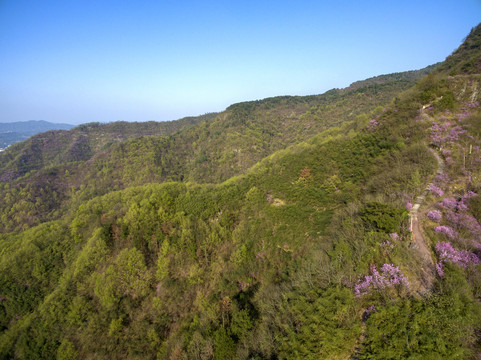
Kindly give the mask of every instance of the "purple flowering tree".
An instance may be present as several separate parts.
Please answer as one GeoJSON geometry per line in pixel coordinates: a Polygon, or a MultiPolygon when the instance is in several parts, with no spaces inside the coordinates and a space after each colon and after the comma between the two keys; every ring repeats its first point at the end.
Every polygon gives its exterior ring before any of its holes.
{"type": "Polygon", "coordinates": [[[452,239],[458,236],[458,235],[454,230],[454,229],[449,226],[442,225],[444,226],[438,226],[434,228],[434,231],[437,233],[443,234],[447,236],[448,238],[452,239]]]}
{"type": "Polygon", "coordinates": [[[438,242],[435,247],[437,253],[439,257],[439,261],[436,265],[437,272],[440,277],[444,276],[443,266],[445,262],[450,262],[454,264],[458,265],[464,268],[471,264],[476,265],[480,264],[480,258],[475,254],[466,250],[460,250],[453,247],[450,242],[438,242]]]}
{"type": "MultiPolygon", "coordinates": [[[[469,199],[478,195],[470,190],[469,192],[456,199],[452,197],[445,198],[437,205],[445,211],[445,217],[446,221],[449,226],[444,226],[435,228],[435,231],[439,233],[443,233],[452,239],[457,236],[455,230],[460,232],[467,231],[470,235],[476,239],[481,239],[481,226],[475,217],[471,216],[468,212],[468,207],[469,199]]],[[[434,211],[427,214],[431,220],[439,222],[432,217],[435,216],[434,211]]]]}
{"type": "Polygon", "coordinates": [[[371,275],[367,275],[358,281],[354,288],[355,297],[360,297],[374,291],[378,291],[397,286],[409,286],[409,281],[401,272],[398,267],[391,264],[384,264],[381,268],[379,273],[375,265],[371,265],[370,269],[371,275]]]}
{"type": "Polygon", "coordinates": [[[434,184],[430,184],[429,189],[432,194],[437,197],[442,197],[440,196],[444,195],[444,191],[442,189],[435,185],[434,184]]]}
{"type": "Polygon", "coordinates": [[[440,210],[432,210],[427,213],[427,218],[430,219],[430,220],[438,223],[441,222],[442,218],[442,214],[440,210]]]}

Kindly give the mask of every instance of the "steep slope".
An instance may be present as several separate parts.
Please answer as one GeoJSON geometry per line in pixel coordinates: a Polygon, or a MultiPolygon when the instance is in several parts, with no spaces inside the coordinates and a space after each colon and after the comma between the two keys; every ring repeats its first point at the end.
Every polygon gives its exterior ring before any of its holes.
{"type": "MultiPolygon", "coordinates": [[[[477,333],[481,325],[480,205],[481,177],[481,109],[477,89],[481,83],[480,74],[462,74],[451,77],[431,74],[369,118],[360,117],[324,131],[266,157],[240,175],[219,184],[180,183],[145,184],[97,196],[55,219],[18,233],[0,234],[0,353],[3,358],[34,359],[68,358],[227,359],[308,359],[339,358],[383,359],[388,358],[474,359],[481,347],[477,333]],[[422,220],[426,243],[436,263],[437,274],[431,289],[422,297],[418,295],[418,282],[422,275],[422,261],[411,246],[407,206],[435,179],[424,205],[431,211],[422,220]],[[436,178],[437,162],[430,149],[443,155],[446,165],[444,176],[436,178]]],[[[138,139],[124,143],[125,159],[142,142],[138,139]]]]}

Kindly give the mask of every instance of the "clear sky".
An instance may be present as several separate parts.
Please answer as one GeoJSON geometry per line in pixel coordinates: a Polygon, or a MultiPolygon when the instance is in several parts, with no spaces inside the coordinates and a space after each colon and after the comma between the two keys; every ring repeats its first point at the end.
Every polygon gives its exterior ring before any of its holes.
{"type": "Polygon", "coordinates": [[[418,69],[443,60],[459,46],[469,31],[481,21],[481,0],[411,0],[395,1],[323,0],[229,1],[57,0],[0,0],[0,122],[43,120],[76,124],[86,122],[168,120],[222,110],[232,103],[280,95],[305,95],[322,93],[332,88],[345,87],[355,81],[381,74],[418,69]]]}

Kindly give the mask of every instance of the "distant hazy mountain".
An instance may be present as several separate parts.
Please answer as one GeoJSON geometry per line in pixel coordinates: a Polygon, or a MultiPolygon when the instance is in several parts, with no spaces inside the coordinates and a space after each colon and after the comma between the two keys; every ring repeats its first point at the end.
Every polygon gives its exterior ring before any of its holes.
{"type": "Polygon", "coordinates": [[[10,145],[24,140],[35,134],[51,130],[68,130],[74,126],[69,124],[55,123],[51,123],[46,121],[40,120],[39,121],[33,120],[29,120],[31,121],[4,123],[0,123],[0,149],[4,149],[10,145]]]}

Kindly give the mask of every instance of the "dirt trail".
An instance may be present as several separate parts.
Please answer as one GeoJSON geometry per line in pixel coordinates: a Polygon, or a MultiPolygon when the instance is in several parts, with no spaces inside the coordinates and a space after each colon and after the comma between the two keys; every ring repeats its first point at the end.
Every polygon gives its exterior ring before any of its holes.
{"type": "MultiPolygon", "coordinates": [[[[422,274],[420,279],[416,282],[412,281],[410,286],[412,290],[424,297],[428,295],[432,287],[436,274],[435,262],[429,249],[420,226],[418,218],[422,217],[425,213],[419,209],[430,191],[431,182],[427,186],[421,195],[417,197],[409,214],[412,233],[410,248],[411,248],[421,263],[422,274]]],[[[357,341],[352,353],[349,359],[358,360],[360,355],[363,344],[366,336],[365,311],[363,317],[361,327],[361,334],[357,341]]],[[[430,149],[438,163],[438,167],[436,175],[440,175],[444,172],[445,164],[443,160],[436,151],[430,149]]]]}
{"type": "MultiPolygon", "coordinates": [[[[418,218],[422,217],[423,213],[420,208],[426,197],[429,193],[429,189],[432,184],[432,182],[427,185],[427,187],[420,196],[418,196],[410,212],[410,221],[412,233],[412,242],[410,246],[418,254],[422,267],[422,275],[417,292],[424,296],[432,287],[435,276],[435,264],[419,223],[418,218]]],[[[442,174],[445,166],[444,162],[438,154],[438,153],[431,149],[430,150],[436,158],[438,164],[437,175],[442,174]]]]}

